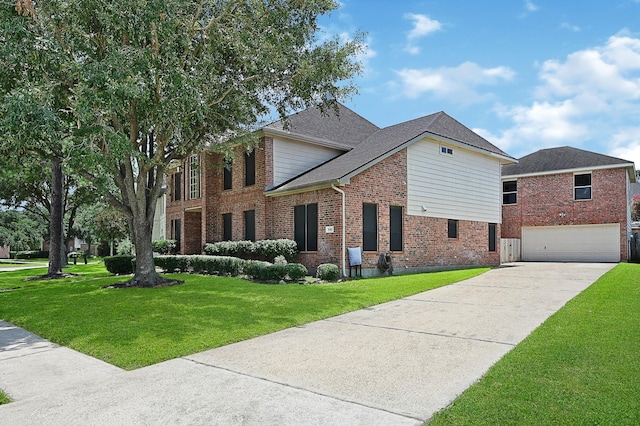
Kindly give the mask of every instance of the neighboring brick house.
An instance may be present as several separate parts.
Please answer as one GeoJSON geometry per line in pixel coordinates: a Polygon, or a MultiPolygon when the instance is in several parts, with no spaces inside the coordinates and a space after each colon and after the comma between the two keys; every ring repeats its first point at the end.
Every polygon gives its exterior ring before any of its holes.
{"type": "Polygon", "coordinates": [[[340,104],[338,114],[322,114],[315,107],[290,116],[287,127],[279,121],[260,129],[256,147],[249,152],[237,147],[232,162],[225,167],[223,156],[205,153],[191,158],[170,174],[166,211],[168,236],[180,240],[181,253],[200,253],[204,243],[225,240],[251,240],[287,238],[297,240],[300,250],[297,261],[314,270],[320,263],[335,263],[347,270],[346,247],[361,247],[363,251],[363,274],[374,275],[380,254],[391,251],[395,272],[431,270],[462,266],[499,264],[501,208],[500,201],[500,165],[512,163],[514,159],[443,112],[381,129],[340,104]]]}
{"type": "Polygon", "coordinates": [[[503,211],[502,228],[503,242],[512,239],[521,243],[521,261],[593,261],[616,262],[628,260],[631,225],[629,192],[631,183],[635,182],[635,171],[633,162],[570,147],[561,147],[540,150],[520,159],[517,164],[505,165],[502,170],[503,211]]]}

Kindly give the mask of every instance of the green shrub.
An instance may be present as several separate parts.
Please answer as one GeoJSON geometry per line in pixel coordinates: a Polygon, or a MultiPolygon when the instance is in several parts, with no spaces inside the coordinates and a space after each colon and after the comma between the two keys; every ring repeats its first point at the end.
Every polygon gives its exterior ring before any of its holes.
{"type": "Polygon", "coordinates": [[[256,280],[261,280],[257,277],[263,277],[265,274],[262,270],[271,264],[267,262],[255,260],[249,260],[245,261],[242,269],[242,273],[256,280]]]}
{"type": "Polygon", "coordinates": [[[162,269],[166,272],[170,273],[178,271],[182,272],[186,272],[189,270],[190,262],[190,256],[180,255],[162,255],[154,257],[154,261],[156,266],[162,269]]]}
{"type": "Polygon", "coordinates": [[[134,257],[125,255],[120,255],[116,256],[112,256],[104,258],[105,267],[110,273],[118,275],[127,274],[131,274],[134,270],[133,263],[134,257]]]}
{"type": "Polygon", "coordinates": [[[134,246],[130,239],[126,238],[118,243],[118,245],[116,249],[116,253],[119,255],[124,256],[129,255],[133,255],[134,251],[134,246]]]}
{"type": "Polygon", "coordinates": [[[282,256],[289,262],[293,261],[298,253],[297,244],[294,240],[286,239],[279,239],[275,240],[260,240],[255,242],[254,247],[255,245],[254,252],[260,257],[272,261],[278,256],[282,256]]]}
{"type": "Polygon", "coordinates": [[[304,265],[295,263],[284,265],[288,278],[293,281],[297,281],[304,277],[308,274],[308,270],[304,265]]]}
{"type": "Polygon", "coordinates": [[[322,264],[318,266],[316,276],[320,279],[326,281],[333,281],[331,282],[337,281],[340,277],[340,272],[339,268],[336,264],[332,264],[326,263],[328,264],[322,264]]]}
{"type": "Polygon", "coordinates": [[[44,258],[48,258],[49,256],[49,251],[31,250],[27,250],[29,251],[20,251],[16,252],[15,258],[18,259],[29,259],[44,258]]]}
{"type": "Polygon", "coordinates": [[[236,276],[240,274],[244,260],[238,258],[226,256],[208,256],[196,255],[194,256],[190,256],[189,262],[193,273],[215,275],[227,275],[236,276]]]}
{"type": "Polygon", "coordinates": [[[173,255],[177,254],[178,247],[177,240],[171,239],[160,239],[152,241],[152,247],[153,251],[162,255],[173,255]]]}
{"type": "Polygon", "coordinates": [[[260,240],[255,242],[249,241],[225,241],[214,243],[207,243],[204,247],[204,252],[209,255],[227,256],[238,257],[245,259],[264,260],[273,261],[277,256],[282,256],[288,261],[294,260],[298,252],[296,242],[288,239],[280,239],[276,240],[260,240]]]}

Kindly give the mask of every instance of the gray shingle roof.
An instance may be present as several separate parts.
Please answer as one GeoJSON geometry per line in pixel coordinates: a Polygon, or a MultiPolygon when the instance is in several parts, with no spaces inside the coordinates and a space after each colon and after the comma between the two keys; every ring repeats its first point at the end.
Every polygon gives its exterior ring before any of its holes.
{"type": "Polygon", "coordinates": [[[445,113],[440,112],[381,129],[355,145],[353,149],[273,189],[279,192],[299,189],[347,178],[372,165],[382,158],[402,148],[407,144],[428,133],[450,139],[458,143],[507,158],[513,158],[445,113]]]}
{"type": "Polygon", "coordinates": [[[337,116],[331,107],[323,114],[318,107],[310,108],[287,117],[289,126],[285,130],[284,121],[280,120],[268,125],[262,129],[266,132],[272,131],[284,135],[288,135],[294,138],[311,138],[335,147],[349,150],[378,130],[378,127],[340,103],[336,103],[338,110],[337,116]]]}
{"type": "Polygon", "coordinates": [[[521,158],[517,164],[512,164],[503,166],[502,171],[502,176],[510,176],[552,172],[566,170],[613,166],[626,166],[634,164],[630,161],[576,148],[566,146],[563,147],[544,149],[537,151],[521,158]]]}

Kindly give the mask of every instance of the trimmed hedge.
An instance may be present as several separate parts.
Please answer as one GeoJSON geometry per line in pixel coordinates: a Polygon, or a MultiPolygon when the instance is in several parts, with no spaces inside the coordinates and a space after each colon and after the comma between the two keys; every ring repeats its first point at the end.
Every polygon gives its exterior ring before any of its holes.
{"type": "Polygon", "coordinates": [[[282,256],[288,261],[294,260],[298,252],[297,245],[295,241],[288,239],[278,239],[276,240],[242,241],[225,241],[214,243],[207,243],[204,247],[204,252],[209,255],[230,256],[245,259],[250,259],[267,260],[273,262],[276,257],[282,256]]]}
{"type": "Polygon", "coordinates": [[[340,277],[340,268],[335,264],[326,263],[328,264],[322,264],[317,267],[316,277],[324,281],[333,281],[331,282],[337,281],[340,277]]]}
{"type": "Polygon", "coordinates": [[[44,258],[48,258],[49,256],[49,251],[31,250],[27,251],[20,251],[16,252],[15,259],[29,259],[44,258]]]}
{"type": "Polygon", "coordinates": [[[120,255],[116,256],[104,257],[104,263],[106,268],[110,273],[118,275],[130,274],[134,272],[134,257],[126,255],[120,255]]]}
{"type": "Polygon", "coordinates": [[[307,275],[308,271],[304,265],[292,263],[274,265],[268,262],[256,260],[246,260],[235,257],[225,256],[183,255],[162,255],[154,257],[155,265],[167,272],[189,272],[208,275],[227,275],[236,276],[245,274],[254,280],[268,282],[286,280],[297,281],[307,275]]]}

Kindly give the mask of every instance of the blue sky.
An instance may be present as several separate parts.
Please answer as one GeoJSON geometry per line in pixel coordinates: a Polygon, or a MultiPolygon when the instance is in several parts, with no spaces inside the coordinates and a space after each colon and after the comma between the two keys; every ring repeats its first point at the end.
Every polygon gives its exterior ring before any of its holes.
{"type": "Polygon", "coordinates": [[[344,103],[380,128],[443,110],[511,155],[518,158],[542,148],[568,145],[633,161],[640,169],[640,0],[578,1],[541,0],[340,0],[341,8],[320,21],[325,33],[350,39],[358,30],[367,33],[367,49],[360,58],[364,65],[364,74],[356,79],[360,94],[344,103]]]}

